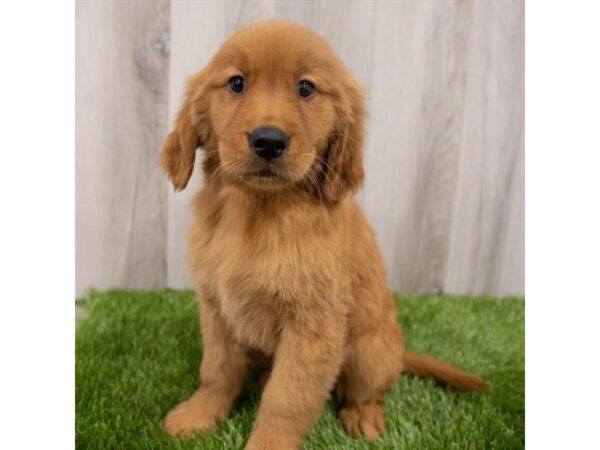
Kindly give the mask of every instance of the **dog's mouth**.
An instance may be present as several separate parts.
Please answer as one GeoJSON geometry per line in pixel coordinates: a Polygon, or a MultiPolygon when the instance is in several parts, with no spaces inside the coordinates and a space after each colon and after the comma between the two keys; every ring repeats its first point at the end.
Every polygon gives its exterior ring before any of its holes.
{"type": "Polygon", "coordinates": [[[289,184],[290,180],[289,176],[269,166],[266,166],[259,169],[254,169],[247,172],[241,177],[241,181],[250,186],[252,186],[258,189],[279,189],[289,184]]]}
{"type": "Polygon", "coordinates": [[[263,180],[277,180],[275,179],[283,180],[287,178],[284,175],[276,171],[269,167],[263,167],[265,168],[248,173],[247,175],[249,178],[263,180]]]}
{"type": "Polygon", "coordinates": [[[280,176],[280,175],[269,168],[264,168],[252,174],[252,175],[256,177],[267,178],[272,178],[280,176]]]}

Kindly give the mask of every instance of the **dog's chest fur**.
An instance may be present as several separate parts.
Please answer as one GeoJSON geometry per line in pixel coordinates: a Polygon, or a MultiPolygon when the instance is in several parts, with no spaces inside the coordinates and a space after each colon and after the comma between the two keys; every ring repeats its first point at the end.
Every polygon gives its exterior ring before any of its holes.
{"type": "Polygon", "coordinates": [[[235,337],[243,344],[260,350],[267,354],[272,354],[277,344],[282,326],[287,320],[291,320],[301,311],[316,310],[331,299],[332,284],[339,258],[335,253],[331,233],[321,218],[302,210],[302,206],[290,207],[279,205],[273,208],[257,208],[247,203],[242,196],[232,194],[220,200],[200,195],[197,202],[201,219],[193,228],[191,233],[190,260],[192,267],[217,302],[222,315],[235,337]]]}

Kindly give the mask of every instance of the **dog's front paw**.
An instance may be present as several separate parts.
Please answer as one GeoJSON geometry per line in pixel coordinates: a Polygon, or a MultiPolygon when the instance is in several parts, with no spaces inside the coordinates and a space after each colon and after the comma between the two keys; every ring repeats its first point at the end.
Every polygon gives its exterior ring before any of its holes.
{"type": "Polygon", "coordinates": [[[272,435],[268,436],[260,436],[252,435],[243,450],[297,450],[300,446],[300,439],[288,439],[284,436],[276,436],[272,435]]]}
{"type": "Polygon", "coordinates": [[[341,409],[339,415],[341,421],[344,427],[351,436],[355,438],[364,437],[371,441],[381,436],[385,430],[385,419],[381,405],[377,403],[370,403],[351,406],[347,406],[341,409]]]}
{"type": "Polygon", "coordinates": [[[166,432],[172,436],[188,437],[197,432],[204,431],[209,431],[215,428],[216,423],[218,419],[217,415],[207,410],[207,408],[196,399],[193,398],[180,404],[168,413],[164,421],[164,428],[166,432]]]}

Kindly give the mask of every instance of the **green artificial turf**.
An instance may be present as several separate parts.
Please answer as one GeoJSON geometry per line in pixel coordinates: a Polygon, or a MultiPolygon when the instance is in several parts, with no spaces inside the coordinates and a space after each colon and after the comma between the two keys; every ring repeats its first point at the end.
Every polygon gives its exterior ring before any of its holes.
{"type": "MultiPolygon", "coordinates": [[[[191,439],[172,439],[161,429],[161,421],[170,409],[193,393],[198,385],[198,367],[202,354],[197,316],[198,308],[193,292],[167,290],[152,292],[93,292],[77,302],[82,312],[78,320],[76,338],[76,448],[84,449],[242,449],[250,433],[259,400],[258,388],[251,383],[236,404],[230,419],[221,423],[215,433],[200,435],[191,439]]],[[[436,356],[481,375],[493,385],[487,392],[461,393],[437,386],[432,380],[403,376],[384,400],[388,431],[383,437],[372,443],[350,438],[344,431],[336,416],[333,401],[329,402],[318,421],[305,438],[303,449],[512,449],[524,448],[524,301],[520,299],[497,299],[448,296],[398,296],[397,300],[408,349],[436,356]]]]}

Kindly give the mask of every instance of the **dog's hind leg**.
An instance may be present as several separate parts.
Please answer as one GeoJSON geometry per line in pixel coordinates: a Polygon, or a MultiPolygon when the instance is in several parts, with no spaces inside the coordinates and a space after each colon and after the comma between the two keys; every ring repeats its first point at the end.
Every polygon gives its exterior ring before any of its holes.
{"type": "Polygon", "coordinates": [[[343,405],[339,412],[340,419],[347,432],[354,437],[364,437],[372,441],[385,432],[385,419],[383,411],[383,396],[397,380],[402,370],[402,334],[394,316],[394,321],[387,322],[379,327],[359,336],[351,336],[349,352],[341,374],[338,390],[342,397],[343,405]]]}

